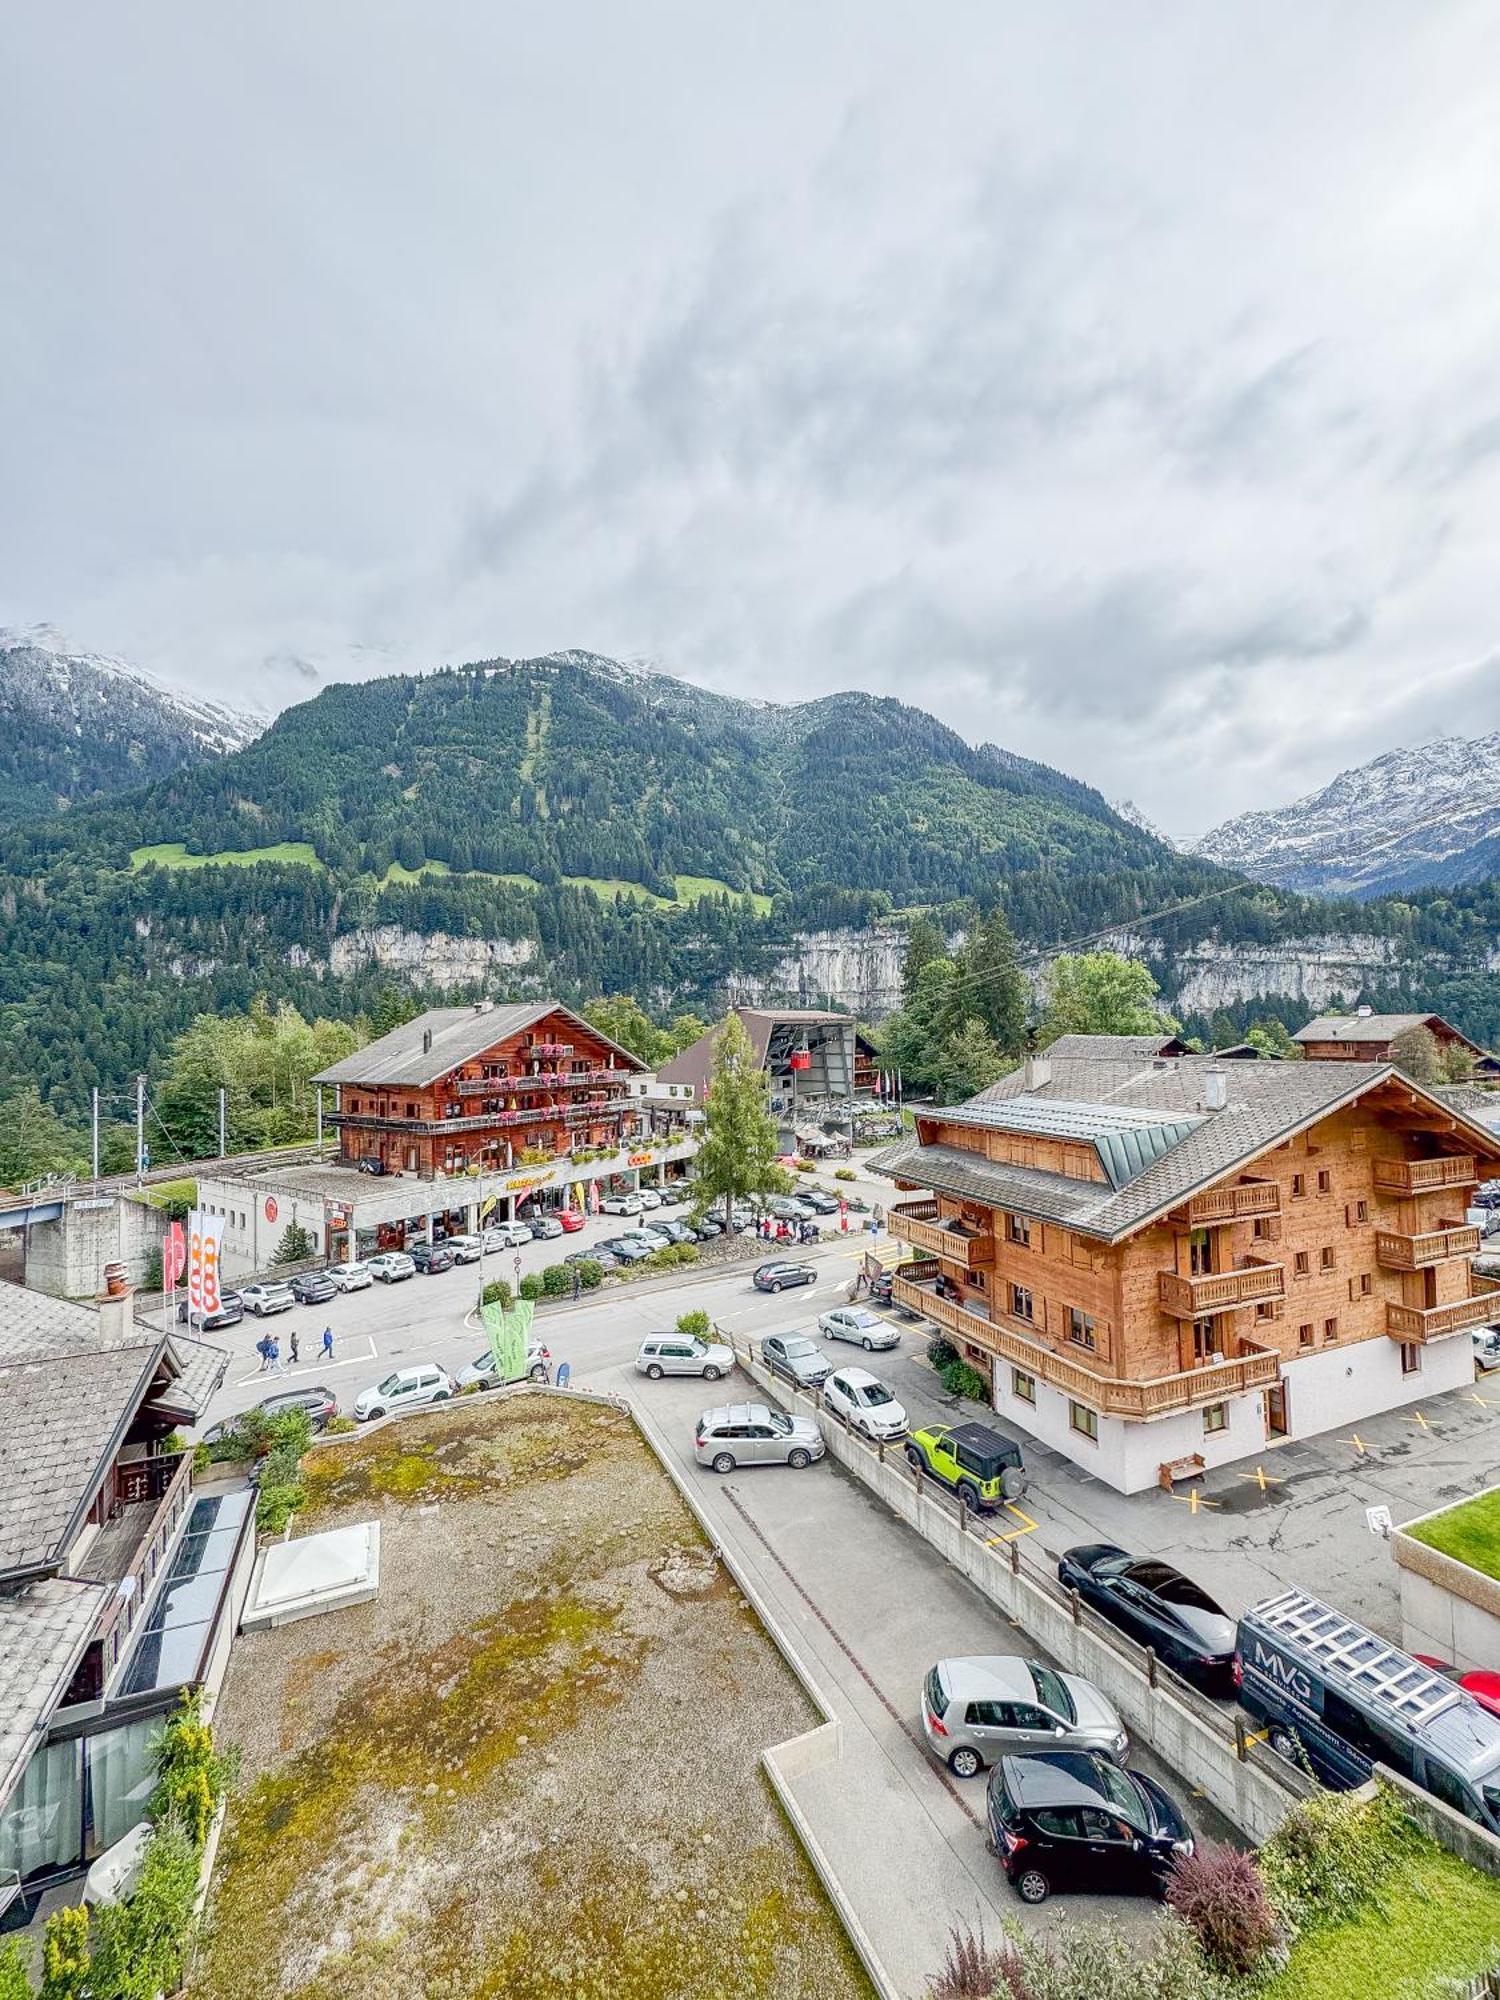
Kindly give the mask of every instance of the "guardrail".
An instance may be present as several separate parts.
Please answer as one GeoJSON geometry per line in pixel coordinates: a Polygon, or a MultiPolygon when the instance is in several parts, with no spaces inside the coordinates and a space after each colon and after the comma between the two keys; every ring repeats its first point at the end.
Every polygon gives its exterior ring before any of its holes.
{"type": "Polygon", "coordinates": [[[861,1480],[1061,1666],[1092,1681],[1111,1699],[1134,1739],[1144,1742],[1257,1844],[1269,1836],[1298,1802],[1318,1789],[1304,1774],[1252,1739],[1242,1712],[1214,1701],[1187,1683],[1149,1649],[1140,1647],[1101,1618],[1028,1555],[1020,1538],[1034,1525],[1014,1513],[976,1514],[906,1461],[903,1449],[865,1440],[824,1404],[820,1393],[794,1389],[764,1367],[753,1342],[717,1327],[715,1336],[731,1346],[750,1380],[783,1402],[800,1404],[818,1416],[828,1452],[861,1480]]]}

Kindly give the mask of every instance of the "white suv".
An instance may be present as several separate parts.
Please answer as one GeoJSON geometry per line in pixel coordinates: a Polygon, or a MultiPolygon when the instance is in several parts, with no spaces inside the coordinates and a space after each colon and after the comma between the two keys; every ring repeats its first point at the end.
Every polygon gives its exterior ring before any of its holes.
{"type": "Polygon", "coordinates": [[[289,1281],[269,1281],[253,1283],[240,1288],[240,1299],[245,1310],[257,1316],[267,1316],[292,1309],[296,1302],[289,1281]]]}
{"type": "Polygon", "coordinates": [[[602,1213],[632,1216],[642,1214],[642,1204],[639,1195],[632,1193],[606,1195],[601,1199],[600,1208],[602,1213]]]}
{"type": "Polygon", "coordinates": [[[532,1240],[530,1228],[526,1225],[518,1222],[504,1222],[487,1227],[483,1232],[482,1240],[484,1252],[489,1253],[506,1249],[517,1249],[529,1245],[532,1240]]]}
{"type": "Polygon", "coordinates": [[[651,1338],[641,1344],[635,1360],[635,1369],[656,1381],[666,1375],[691,1375],[715,1382],[733,1369],[735,1362],[733,1350],[725,1344],[708,1343],[697,1337],[684,1335],[668,1335],[651,1338]]]}
{"type": "Polygon", "coordinates": [[[362,1392],[353,1404],[353,1415],[361,1421],[377,1418],[391,1412],[448,1400],[457,1390],[451,1375],[433,1363],[395,1370],[378,1384],[362,1392]]]}
{"type": "Polygon", "coordinates": [[[367,1267],[372,1277],[388,1284],[415,1276],[416,1266],[414,1261],[406,1252],[392,1251],[378,1254],[367,1259],[367,1267]]]}

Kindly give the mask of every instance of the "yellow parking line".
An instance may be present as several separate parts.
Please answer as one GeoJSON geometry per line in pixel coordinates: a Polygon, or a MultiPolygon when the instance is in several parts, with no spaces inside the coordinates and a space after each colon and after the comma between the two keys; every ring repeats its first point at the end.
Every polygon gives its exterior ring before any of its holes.
{"type": "Polygon", "coordinates": [[[1425,1430],[1431,1429],[1422,1411],[1418,1410],[1407,1413],[1409,1420],[1415,1421],[1425,1430]]]}
{"type": "Polygon", "coordinates": [[[1261,1491],[1266,1491],[1270,1487],[1284,1482],[1280,1479],[1269,1476],[1265,1472],[1263,1466],[1257,1465],[1253,1472],[1243,1473],[1236,1475],[1242,1478],[1258,1484],[1261,1491]]]}
{"type": "Polygon", "coordinates": [[[1245,1738],[1247,1745],[1251,1745],[1268,1741],[1270,1731],[1258,1731],[1256,1732],[1247,1732],[1245,1738]]]}
{"type": "Polygon", "coordinates": [[[1026,1514],[1012,1502],[1004,1502],[1005,1510],[1017,1518],[1024,1525],[1005,1533],[986,1538],[985,1545],[990,1546],[1013,1541],[1038,1530],[1038,1523],[1026,1514]]]}
{"type": "Polygon", "coordinates": [[[1200,1508],[1219,1509],[1223,1503],[1201,1494],[1197,1486],[1193,1485],[1185,1493],[1170,1492],[1169,1496],[1175,1500],[1186,1501],[1192,1514],[1198,1512],[1200,1508]]]}
{"type": "Polygon", "coordinates": [[[1365,1455],[1367,1451],[1367,1446],[1360,1436],[1356,1433],[1345,1441],[1352,1443],[1359,1455],[1365,1455]]]}

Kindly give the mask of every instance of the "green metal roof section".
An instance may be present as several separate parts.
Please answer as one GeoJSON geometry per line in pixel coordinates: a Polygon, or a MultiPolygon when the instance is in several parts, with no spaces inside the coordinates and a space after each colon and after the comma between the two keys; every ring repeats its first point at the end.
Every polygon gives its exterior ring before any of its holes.
{"type": "Polygon", "coordinates": [[[955,1123],[1092,1145],[1112,1187],[1118,1192],[1206,1121],[1198,1114],[1163,1115],[1153,1111],[1093,1103],[1028,1097],[969,1105],[932,1114],[955,1123]]]}

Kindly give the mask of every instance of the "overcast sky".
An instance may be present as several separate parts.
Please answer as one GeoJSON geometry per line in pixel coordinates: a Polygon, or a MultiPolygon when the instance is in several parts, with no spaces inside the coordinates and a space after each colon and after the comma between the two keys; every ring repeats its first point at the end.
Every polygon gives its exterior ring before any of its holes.
{"type": "Polygon", "coordinates": [[[1500,726],[1500,7],[1408,1],[969,5],[554,1],[545,8],[434,0],[234,9],[75,0],[0,16],[0,624],[41,621],[222,698],[273,707],[338,677],[579,645],[745,694],[791,699],[855,685],[930,707],[961,731],[1064,766],[1184,837],[1248,806],[1278,803],[1394,744],[1500,726]]]}

